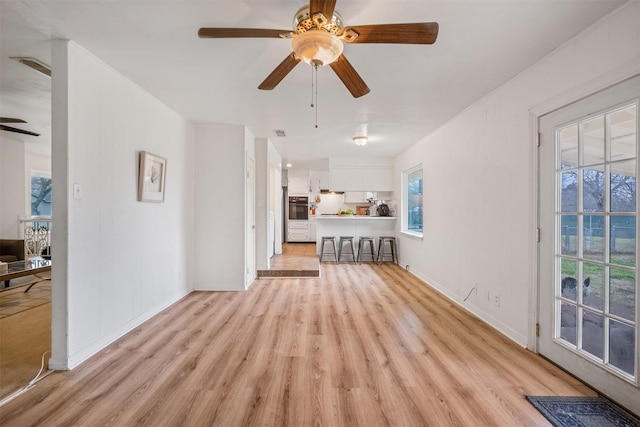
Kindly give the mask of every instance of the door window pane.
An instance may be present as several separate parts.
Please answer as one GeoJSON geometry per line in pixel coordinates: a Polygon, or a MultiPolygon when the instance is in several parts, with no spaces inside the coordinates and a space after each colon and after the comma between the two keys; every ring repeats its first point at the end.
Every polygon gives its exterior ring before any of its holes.
{"type": "Polygon", "coordinates": [[[586,310],[582,310],[583,314],[582,323],[582,349],[595,356],[601,359],[603,358],[604,329],[604,317],[595,313],[586,310]]]}
{"type": "Polygon", "coordinates": [[[610,219],[610,262],[613,264],[635,267],[636,261],[636,216],[612,216],[610,219]]]}
{"type": "Polygon", "coordinates": [[[634,158],[636,155],[636,150],[637,108],[635,104],[609,114],[611,139],[611,147],[610,160],[612,161],[629,158],[634,158]]]}
{"type": "Polygon", "coordinates": [[[560,168],[563,169],[570,168],[578,166],[578,124],[574,124],[558,131],[558,137],[560,153],[560,168]]]}
{"type": "Polygon", "coordinates": [[[565,258],[561,258],[561,284],[560,295],[565,298],[569,299],[575,302],[576,300],[576,292],[575,290],[577,286],[577,261],[565,258]]]}
{"type": "Polygon", "coordinates": [[[595,166],[595,167],[583,169],[583,212],[603,212],[605,205],[605,183],[604,166],[595,166]]]}
{"type": "Polygon", "coordinates": [[[583,304],[600,311],[604,310],[604,267],[602,264],[588,263],[583,263],[583,283],[581,284],[582,300],[583,304]]]}
{"type": "Polygon", "coordinates": [[[635,345],[635,328],[616,321],[611,321],[609,331],[610,338],[609,343],[609,360],[610,364],[622,370],[628,374],[634,375],[635,345]]]}
{"type": "Polygon", "coordinates": [[[577,215],[561,215],[561,231],[560,235],[561,241],[561,251],[562,255],[577,256],[577,215]]]}
{"type": "Polygon", "coordinates": [[[602,115],[586,121],[582,123],[583,135],[583,143],[584,147],[583,152],[583,165],[590,165],[604,163],[605,147],[605,123],[604,116],[602,115]]]}
{"type": "Polygon", "coordinates": [[[609,300],[609,313],[631,321],[635,321],[635,311],[636,287],[635,272],[630,270],[624,269],[610,268],[610,275],[609,300]]]}
{"type": "Polygon", "coordinates": [[[583,257],[586,259],[604,261],[604,253],[603,249],[604,239],[604,215],[597,216],[589,215],[583,217],[583,257]]]}
{"type": "Polygon", "coordinates": [[[561,212],[578,212],[578,174],[577,170],[571,170],[573,171],[562,172],[560,185],[561,189],[560,193],[561,199],[561,212]]]}
{"type": "Polygon", "coordinates": [[[576,317],[577,311],[575,305],[566,302],[562,302],[560,312],[560,322],[561,326],[560,333],[562,339],[570,343],[575,346],[577,345],[577,340],[576,317]]]}
{"type": "Polygon", "coordinates": [[[635,212],[636,208],[636,175],[635,177],[636,163],[634,159],[630,161],[619,162],[611,165],[610,182],[610,196],[611,212],[635,212]]]}

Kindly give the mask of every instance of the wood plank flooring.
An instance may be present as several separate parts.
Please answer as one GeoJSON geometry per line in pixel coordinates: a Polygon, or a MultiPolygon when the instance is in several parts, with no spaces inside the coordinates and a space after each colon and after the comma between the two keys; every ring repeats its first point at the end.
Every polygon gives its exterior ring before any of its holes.
{"type": "Polygon", "coordinates": [[[22,388],[35,378],[41,367],[43,355],[46,352],[45,364],[51,349],[51,289],[50,282],[40,282],[26,293],[24,292],[28,285],[41,279],[32,277],[28,279],[24,278],[14,280],[10,288],[0,290],[0,401],[22,388]],[[13,283],[22,283],[17,286],[13,283]]]}
{"type": "Polygon", "coordinates": [[[250,426],[257,425],[280,426],[549,426],[546,420],[524,399],[524,395],[596,395],[592,390],[546,361],[516,345],[394,264],[323,264],[321,279],[294,278],[260,279],[246,292],[194,292],[72,371],[51,374],[27,392],[0,408],[0,426],[250,426]]]}

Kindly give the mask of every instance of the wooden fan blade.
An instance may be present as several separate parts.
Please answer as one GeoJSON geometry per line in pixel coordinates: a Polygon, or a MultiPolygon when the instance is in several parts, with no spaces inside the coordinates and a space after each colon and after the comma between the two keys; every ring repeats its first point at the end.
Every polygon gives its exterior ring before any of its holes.
{"type": "Polygon", "coordinates": [[[312,18],[316,13],[321,13],[331,22],[336,4],[336,0],[310,0],[309,13],[312,18]]]}
{"type": "Polygon", "coordinates": [[[275,88],[280,82],[300,61],[293,52],[287,56],[273,71],[259,86],[258,88],[262,90],[271,90],[275,88]]]}
{"type": "Polygon", "coordinates": [[[27,122],[21,119],[11,118],[4,117],[0,117],[0,123],[27,123],[27,122]]]}
{"type": "Polygon", "coordinates": [[[350,43],[379,43],[402,44],[433,44],[436,40],[438,35],[439,27],[438,23],[408,23],[406,24],[390,24],[368,25],[348,27],[344,30],[352,30],[360,35],[350,43]]]}
{"type": "Polygon", "coordinates": [[[24,130],[8,126],[2,125],[0,123],[0,130],[4,130],[7,131],[34,136],[38,136],[41,134],[31,132],[24,130]]]}
{"type": "Polygon", "coordinates": [[[200,28],[197,35],[201,38],[280,38],[280,34],[286,34],[291,33],[291,30],[263,29],[241,28],[200,28]]]}
{"type": "Polygon", "coordinates": [[[364,95],[370,92],[370,90],[357,72],[343,54],[341,54],[337,61],[330,64],[331,67],[353,96],[355,99],[364,95]]]}

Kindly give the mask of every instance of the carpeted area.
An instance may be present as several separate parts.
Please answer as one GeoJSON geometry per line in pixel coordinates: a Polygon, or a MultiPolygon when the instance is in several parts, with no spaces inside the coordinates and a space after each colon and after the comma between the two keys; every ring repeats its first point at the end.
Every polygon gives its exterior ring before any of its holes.
{"type": "Polygon", "coordinates": [[[527,400],[546,417],[553,426],[560,427],[640,427],[640,420],[627,413],[608,400],[601,397],[578,397],[556,396],[526,396],[527,400]]]}

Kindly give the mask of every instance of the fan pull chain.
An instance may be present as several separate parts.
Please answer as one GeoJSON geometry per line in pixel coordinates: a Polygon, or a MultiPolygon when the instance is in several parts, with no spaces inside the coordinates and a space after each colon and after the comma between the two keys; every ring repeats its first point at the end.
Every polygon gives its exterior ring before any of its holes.
{"type": "Polygon", "coordinates": [[[318,69],[318,64],[312,62],[311,66],[312,71],[311,98],[311,105],[310,103],[311,108],[315,108],[315,128],[318,128],[318,110],[317,106],[318,92],[318,85],[317,81],[318,69]],[[314,85],[315,87],[315,93],[314,90],[314,85]]]}
{"type": "Polygon", "coordinates": [[[314,108],[314,74],[315,66],[312,66],[311,69],[311,102],[310,107],[313,108],[314,108]]]}
{"type": "Polygon", "coordinates": [[[315,128],[318,128],[318,77],[318,67],[317,65],[313,68],[315,68],[315,115],[315,128]]]}

